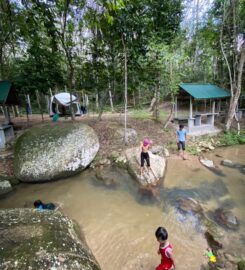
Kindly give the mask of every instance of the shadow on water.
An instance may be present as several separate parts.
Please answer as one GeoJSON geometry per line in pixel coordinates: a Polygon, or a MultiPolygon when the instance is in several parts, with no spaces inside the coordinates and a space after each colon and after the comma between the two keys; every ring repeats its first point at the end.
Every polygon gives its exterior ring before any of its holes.
{"type": "Polygon", "coordinates": [[[112,166],[111,168],[106,168],[104,172],[100,170],[93,174],[91,178],[94,186],[99,188],[103,188],[107,190],[123,190],[127,192],[133,196],[138,203],[144,205],[152,205],[156,204],[160,202],[160,198],[159,196],[161,188],[153,188],[149,189],[145,188],[140,188],[136,180],[129,174],[127,170],[112,166]]]}
{"type": "Polygon", "coordinates": [[[179,197],[189,197],[199,201],[200,202],[206,202],[214,198],[219,198],[224,196],[228,194],[229,193],[227,188],[225,184],[222,179],[216,179],[215,181],[211,183],[206,181],[201,182],[199,186],[198,187],[190,188],[181,188],[177,187],[173,188],[168,188],[163,190],[163,200],[166,201],[172,205],[174,205],[176,201],[179,197]]]}
{"type": "Polygon", "coordinates": [[[221,177],[212,182],[205,181],[201,182],[198,187],[188,188],[181,188],[177,187],[171,188],[164,188],[164,186],[158,187],[155,193],[150,190],[144,189],[140,189],[138,184],[132,177],[127,170],[119,168],[113,166],[113,167],[105,169],[103,172],[105,175],[104,179],[99,179],[97,173],[92,173],[91,179],[94,186],[96,187],[114,191],[115,190],[122,190],[126,191],[132,195],[138,203],[145,205],[152,204],[159,204],[163,205],[165,211],[168,211],[168,206],[176,206],[176,200],[181,197],[187,197],[192,198],[202,203],[206,202],[213,199],[216,199],[221,207],[225,207],[230,209],[234,207],[235,203],[232,199],[229,198],[225,200],[219,200],[219,198],[223,197],[229,193],[227,188],[221,177]]]}

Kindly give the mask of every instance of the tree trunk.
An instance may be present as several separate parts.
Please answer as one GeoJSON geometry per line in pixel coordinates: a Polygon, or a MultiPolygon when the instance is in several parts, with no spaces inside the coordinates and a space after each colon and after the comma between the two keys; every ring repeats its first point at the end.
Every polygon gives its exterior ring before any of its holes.
{"type": "MultiPolygon", "coordinates": [[[[221,28],[220,35],[220,42],[221,50],[227,66],[229,76],[230,84],[230,89],[231,95],[229,108],[226,120],[225,129],[228,130],[230,129],[234,116],[236,119],[236,109],[241,92],[242,76],[245,59],[245,44],[244,40],[240,50],[240,54],[238,51],[236,38],[237,38],[236,30],[237,28],[236,19],[236,15],[237,1],[231,1],[231,7],[227,7],[226,2],[224,0],[223,15],[221,28]],[[224,37],[224,27],[226,19],[228,18],[227,13],[227,8],[231,9],[232,22],[232,27],[230,27],[232,32],[231,37],[233,43],[228,45],[232,46],[232,51],[227,52],[232,60],[231,62],[228,61],[228,57],[225,51],[225,47],[223,43],[224,37]]],[[[240,126],[238,121],[238,123],[238,133],[240,126]]]]}
{"type": "Polygon", "coordinates": [[[174,112],[174,108],[175,104],[173,102],[172,105],[169,116],[165,124],[164,125],[164,129],[167,128],[167,127],[171,121],[173,117],[174,112]]]}
{"type": "Polygon", "coordinates": [[[97,92],[96,94],[96,110],[98,113],[99,109],[99,96],[97,92]]]}
{"type": "Polygon", "coordinates": [[[19,112],[18,105],[15,105],[14,108],[16,118],[17,117],[19,116],[19,112]]]}
{"type": "MultiPolygon", "coordinates": [[[[114,108],[113,103],[111,90],[107,91],[109,92],[109,96],[111,108],[111,112],[114,112],[114,108]]],[[[109,85],[109,90],[110,88],[110,83],[109,85]]]]}
{"type": "Polygon", "coordinates": [[[241,92],[242,77],[244,64],[245,60],[245,42],[244,42],[241,48],[240,57],[238,66],[237,71],[237,86],[232,86],[234,93],[230,100],[230,104],[227,119],[225,127],[228,131],[230,128],[236,112],[236,109],[241,92]]]}
{"type": "Polygon", "coordinates": [[[156,93],[155,91],[156,96],[156,100],[154,108],[154,112],[153,113],[155,117],[156,121],[159,121],[159,108],[160,92],[160,80],[158,80],[157,82],[156,89],[156,93]]]}
{"type": "Polygon", "coordinates": [[[154,96],[151,101],[150,107],[148,109],[149,112],[152,112],[155,106],[156,100],[156,91],[154,95],[154,96]]]}
{"type": "Polygon", "coordinates": [[[74,89],[74,69],[70,58],[70,75],[69,82],[70,90],[69,88],[70,96],[70,110],[72,121],[75,121],[75,117],[74,112],[72,105],[72,92],[74,89]]]}
{"type": "Polygon", "coordinates": [[[107,95],[107,91],[104,92],[103,91],[99,97],[99,114],[97,120],[100,121],[102,120],[102,116],[104,109],[103,111],[104,107],[104,103],[105,104],[107,100],[106,101],[107,95]]]}
{"type": "Polygon", "coordinates": [[[140,109],[141,106],[141,90],[139,86],[138,91],[138,105],[140,109]]]}
{"type": "Polygon", "coordinates": [[[122,36],[122,40],[124,51],[124,82],[125,86],[124,93],[124,104],[125,102],[124,111],[124,141],[126,145],[127,139],[127,89],[127,76],[128,78],[127,69],[127,53],[125,44],[123,34],[122,36]]]}
{"type": "Polygon", "coordinates": [[[40,112],[42,117],[42,121],[44,121],[43,112],[40,102],[40,99],[38,90],[36,90],[36,96],[39,109],[40,112]]]}

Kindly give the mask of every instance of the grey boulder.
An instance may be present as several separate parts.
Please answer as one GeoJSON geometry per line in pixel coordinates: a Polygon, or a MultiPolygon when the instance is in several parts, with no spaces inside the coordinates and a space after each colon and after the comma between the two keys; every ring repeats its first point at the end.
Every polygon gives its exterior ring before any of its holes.
{"type": "Polygon", "coordinates": [[[13,269],[17,270],[30,269],[56,269],[89,270],[101,270],[96,260],[86,244],[85,239],[79,236],[82,236],[78,225],[58,211],[30,209],[23,209],[18,209],[0,210],[0,221],[0,269],[13,269]]]}
{"type": "Polygon", "coordinates": [[[90,164],[96,155],[99,149],[99,143],[98,138],[93,129],[87,125],[76,123],[65,123],[59,124],[55,123],[32,128],[23,134],[17,141],[15,146],[14,169],[15,176],[22,181],[27,182],[37,182],[63,178],[80,172],[90,164]]]}

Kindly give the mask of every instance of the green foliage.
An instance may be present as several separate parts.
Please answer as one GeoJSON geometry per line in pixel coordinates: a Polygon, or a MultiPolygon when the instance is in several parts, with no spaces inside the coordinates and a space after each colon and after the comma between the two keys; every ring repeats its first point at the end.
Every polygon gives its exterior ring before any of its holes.
{"type": "Polygon", "coordinates": [[[241,261],[237,263],[237,269],[240,270],[245,270],[245,261],[241,261]]]}
{"type": "Polygon", "coordinates": [[[227,145],[244,144],[245,142],[245,133],[241,133],[240,135],[236,134],[238,133],[234,131],[228,131],[230,132],[226,132],[221,135],[220,134],[219,140],[222,145],[227,145]]]}
{"type": "Polygon", "coordinates": [[[197,150],[197,146],[193,145],[187,145],[186,150],[187,152],[193,155],[198,155],[199,152],[197,150]]]}
{"type": "MultiPolygon", "coordinates": [[[[134,118],[141,119],[153,119],[152,112],[147,111],[147,109],[139,109],[137,110],[132,110],[130,111],[130,115],[134,117],[134,118]]],[[[162,120],[166,118],[167,114],[165,111],[161,110],[160,113],[160,119],[162,120]]]]}

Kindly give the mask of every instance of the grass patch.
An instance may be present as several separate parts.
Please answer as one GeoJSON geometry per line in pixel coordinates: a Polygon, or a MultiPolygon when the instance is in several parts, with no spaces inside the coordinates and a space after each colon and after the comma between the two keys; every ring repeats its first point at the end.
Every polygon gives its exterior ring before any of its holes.
{"type": "MultiPolygon", "coordinates": [[[[130,115],[133,117],[137,119],[155,119],[155,117],[154,117],[152,112],[147,111],[147,109],[133,109],[135,110],[130,110],[130,115]]],[[[166,119],[167,115],[167,113],[165,111],[161,110],[159,112],[159,116],[160,120],[166,119]]]]}

